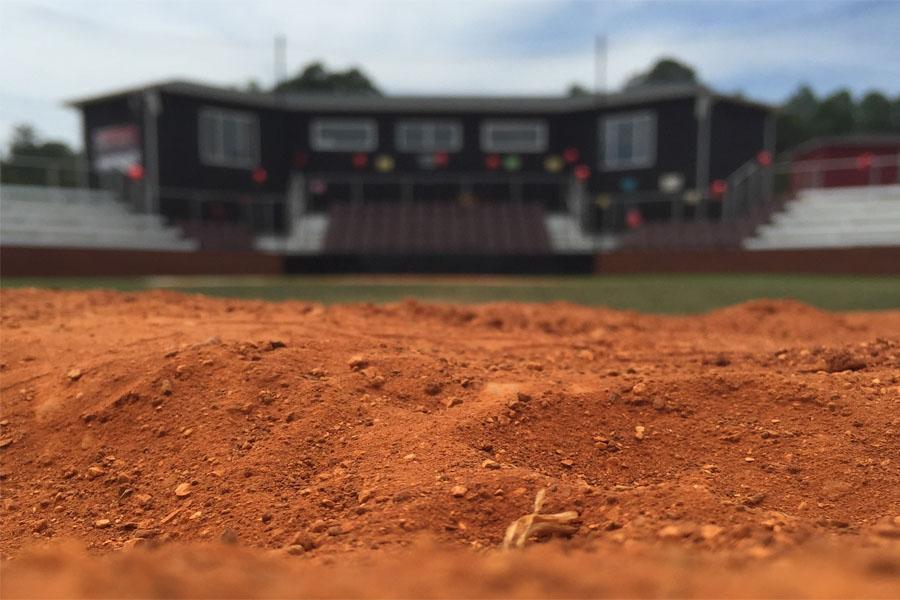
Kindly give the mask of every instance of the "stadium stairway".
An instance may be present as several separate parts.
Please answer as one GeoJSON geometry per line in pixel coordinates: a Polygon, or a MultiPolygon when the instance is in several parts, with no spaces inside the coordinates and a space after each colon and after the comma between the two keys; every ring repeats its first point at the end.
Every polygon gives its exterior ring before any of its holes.
{"type": "Polygon", "coordinates": [[[590,254],[600,251],[606,252],[616,250],[621,245],[618,236],[602,234],[593,235],[585,232],[579,224],[578,219],[570,213],[554,213],[545,215],[545,226],[553,251],[560,254],[590,254]]]}
{"type": "Polygon", "coordinates": [[[305,213],[293,221],[288,236],[263,235],[256,238],[255,246],[257,250],[270,253],[293,254],[321,254],[325,243],[325,238],[329,225],[329,218],[327,214],[305,213]]]}
{"type": "Polygon", "coordinates": [[[812,189],[802,190],[796,199],[787,203],[782,211],[774,214],[770,223],[760,225],[752,236],[744,240],[743,247],[750,250],[900,246],[900,185],[845,188],[812,189]]]}
{"type": "Polygon", "coordinates": [[[346,202],[332,204],[329,213],[329,225],[325,236],[324,249],[327,253],[341,255],[412,255],[527,256],[550,255],[552,251],[544,223],[544,209],[539,203],[523,202],[498,202],[463,205],[453,202],[394,202],[386,201],[361,204],[346,202]]]}
{"type": "Polygon", "coordinates": [[[0,244],[8,246],[86,248],[182,251],[197,250],[197,242],[184,238],[180,229],[166,225],[160,216],[132,213],[108,191],[89,189],[4,185],[0,189],[0,244]]]}

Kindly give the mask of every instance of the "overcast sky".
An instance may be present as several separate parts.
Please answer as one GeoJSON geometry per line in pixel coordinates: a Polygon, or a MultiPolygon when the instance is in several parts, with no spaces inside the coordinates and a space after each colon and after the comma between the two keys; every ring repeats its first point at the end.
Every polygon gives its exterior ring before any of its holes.
{"type": "Polygon", "coordinates": [[[322,59],[335,68],[359,64],[387,93],[562,93],[571,82],[593,85],[593,35],[604,31],[608,36],[610,85],[617,88],[629,76],[665,54],[695,65],[704,81],[726,92],[740,91],[756,99],[779,102],[804,81],[823,94],[845,85],[858,94],[874,87],[891,94],[900,94],[900,1],[766,2],[592,2],[572,0],[323,1],[180,1],[100,0],[32,1],[0,0],[0,144],[5,150],[13,123],[32,122],[44,136],[79,143],[78,113],[62,106],[63,100],[162,79],[185,78],[216,84],[242,85],[252,78],[267,86],[273,81],[273,37],[279,33],[288,37],[288,67],[291,72],[312,59],[322,59]]]}

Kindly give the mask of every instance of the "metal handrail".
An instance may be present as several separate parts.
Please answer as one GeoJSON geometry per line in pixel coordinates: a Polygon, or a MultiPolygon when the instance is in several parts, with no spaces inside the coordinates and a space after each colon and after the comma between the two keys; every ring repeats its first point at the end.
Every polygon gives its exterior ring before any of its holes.
{"type": "MultiPolygon", "coordinates": [[[[90,171],[86,158],[82,155],[54,158],[39,156],[18,155],[11,157],[3,158],[2,162],[4,169],[17,168],[44,172],[44,184],[48,187],[88,187],[90,171]],[[75,175],[75,186],[62,186],[62,173],[71,173],[75,175]]],[[[24,181],[21,185],[30,185],[24,181]]]]}

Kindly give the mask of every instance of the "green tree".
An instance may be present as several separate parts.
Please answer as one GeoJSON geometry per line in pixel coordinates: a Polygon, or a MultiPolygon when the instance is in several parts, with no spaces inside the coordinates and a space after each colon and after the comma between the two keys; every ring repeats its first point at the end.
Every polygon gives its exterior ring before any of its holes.
{"type": "Polygon", "coordinates": [[[329,71],[322,62],[311,62],[298,75],[281,82],[272,90],[277,93],[323,93],[357,95],[381,95],[380,89],[359,69],[354,67],[343,71],[329,71]]]}
{"type": "Polygon", "coordinates": [[[792,148],[813,137],[813,121],[820,102],[811,88],[807,85],[802,85],[797,90],[783,105],[777,115],[776,128],[777,132],[776,149],[779,152],[792,148]]]}
{"type": "Polygon", "coordinates": [[[891,102],[890,117],[891,127],[892,131],[900,133],[900,95],[891,102]]]}
{"type": "Polygon", "coordinates": [[[7,154],[0,167],[0,182],[10,184],[42,185],[49,184],[68,186],[78,185],[78,172],[80,155],[64,142],[51,140],[43,142],[34,128],[26,123],[14,126],[7,154]]]}
{"type": "Polygon", "coordinates": [[[853,99],[849,91],[844,88],[833,93],[822,101],[817,108],[813,116],[812,129],[813,134],[818,136],[835,135],[845,135],[853,132],[855,128],[855,107],[853,99]]]}
{"type": "Polygon", "coordinates": [[[592,93],[586,87],[577,82],[571,84],[568,89],[566,94],[570,97],[581,97],[590,95],[592,93]]]}
{"type": "Polygon", "coordinates": [[[635,74],[625,83],[625,90],[631,90],[661,85],[678,84],[694,84],[699,82],[695,69],[673,58],[666,57],[659,59],[647,72],[635,74]]]}
{"type": "Polygon", "coordinates": [[[892,127],[891,118],[891,102],[885,95],[877,91],[869,91],[857,105],[855,119],[857,131],[867,133],[885,133],[891,131],[892,127]]]}
{"type": "Polygon", "coordinates": [[[808,125],[812,123],[814,117],[819,105],[819,101],[815,94],[809,85],[803,84],[797,90],[787,101],[784,105],[784,110],[798,117],[808,125]]]}

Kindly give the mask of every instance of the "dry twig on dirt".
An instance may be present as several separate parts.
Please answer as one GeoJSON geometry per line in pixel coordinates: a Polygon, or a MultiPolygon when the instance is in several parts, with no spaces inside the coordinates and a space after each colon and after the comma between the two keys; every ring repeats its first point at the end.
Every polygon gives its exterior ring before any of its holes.
{"type": "Polygon", "coordinates": [[[577,511],[568,511],[552,514],[539,514],[545,499],[546,489],[541,489],[536,493],[533,512],[518,519],[508,526],[504,537],[503,549],[507,550],[512,547],[520,548],[524,547],[526,541],[531,535],[540,534],[546,534],[573,535],[578,529],[578,525],[573,523],[580,517],[577,511]]]}

